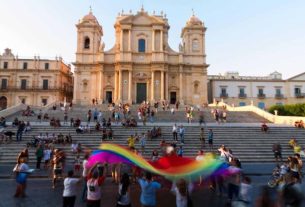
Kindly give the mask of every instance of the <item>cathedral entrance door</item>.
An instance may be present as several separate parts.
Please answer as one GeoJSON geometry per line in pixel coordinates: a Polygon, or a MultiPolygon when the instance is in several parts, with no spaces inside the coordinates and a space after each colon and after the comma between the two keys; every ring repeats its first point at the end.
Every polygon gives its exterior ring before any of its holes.
{"type": "Polygon", "coordinates": [[[176,92],[170,92],[170,104],[175,104],[176,102],[176,92]]]}
{"type": "Polygon", "coordinates": [[[146,83],[137,83],[137,92],[136,103],[143,103],[141,102],[146,101],[147,97],[147,90],[146,83]]]}
{"type": "Polygon", "coordinates": [[[106,100],[108,103],[112,103],[113,102],[112,99],[112,91],[106,91],[106,100]]]}

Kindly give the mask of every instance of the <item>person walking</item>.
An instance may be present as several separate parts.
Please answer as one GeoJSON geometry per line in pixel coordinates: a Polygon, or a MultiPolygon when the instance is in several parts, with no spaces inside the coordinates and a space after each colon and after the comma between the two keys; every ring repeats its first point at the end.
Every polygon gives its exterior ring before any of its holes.
{"type": "Polygon", "coordinates": [[[119,185],[118,194],[117,203],[117,207],[131,207],[130,190],[129,185],[130,187],[130,182],[129,175],[126,173],[124,173],[122,177],[119,185]]]}
{"type": "Polygon", "coordinates": [[[155,114],[154,110],[151,110],[150,115],[150,122],[153,123],[154,122],[154,118],[155,114]]]}
{"type": "Polygon", "coordinates": [[[177,129],[178,131],[177,126],[175,123],[172,129],[173,139],[175,141],[179,140],[178,139],[177,136],[177,129]]]}
{"type": "Polygon", "coordinates": [[[40,170],[40,167],[42,159],[44,154],[42,146],[39,144],[37,149],[36,150],[36,154],[35,152],[36,158],[36,169],[40,170]]]}
{"type": "Polygon", "coordinates": [[[82,172],[83,181],[84,185],[83,183],[82,196],[82,201],[84,202],[86,201],[87,193],[87,182],[88,170],[89,170],[87,166],[88,161],[89,157],[89,155],[87,152],[84,156],[84,159],[82,163],[82,167],[83,171],[82,172]]]}
{"type": "Polygon", "coordinates": [[[26,190],[26,186],[29,168],[29,167],[26,163],[26,159],[21,157],[14,169],[14,173],[16,173],[16,180],[17,184],[16,191],[14,197],[20,197],[18,196],[25,197],[26,197],[25,190],[26,190]]]}
{"type": "Polygon", "coordinates": [[[91,110],[88,110],[87,115],[87,124],[90,124],[91,119],[92,115],[92,114],[91,110]]]}
{"type": "Polygon", "coordinates": [[[279,158],[282,163],[282,148],[279,142],[278,142],[274,144],[272,150],[273,151],[276,162],[278,162],[279,158]]]}
{"type": "Polygon", "coordinates": [[[145,133],[142,133],[142,135],[140,139],[141,150],[141,154],[144,155],[145,151],[146,142],[146,138],[145,133]]]}
{"type": "Polygon", "coordinates": [[[182,124],[179,128],[179,130],[180,142],[184,144],[184,139],[185,129],[182,124]]]}
{"type": "Polygon", "coordinates": [[[152,174],[150,172],[146,172],[145,179],[141,178],[138,179],[138,182],[141,188],[141,191],[140,202],[142,206],[143,207],[155,207],[156,205],[156,191],[161,188],[161,184],[153,180],[152,174]]]}
{"type": "Polygon", "coordinates": [[[209,129],[208,136],[208,141],[210,150],[213,150],[213,138],[214,134],[212,130],[213,129],[209,129]]]}
{"type": "Polygon", "coordinates": [[[76,198],[77,190],[77,184],[81,182],[81,179],[77,178],[73,178],[73,174],[74,174],[73,170],[69,170],[68,173],[67,178],[64,179],[64,183],[63,200],[63,207],[74,207],[75,202],[76,198]]]}
{"type": "Polygon", "coordinates": [[[23,122],[19,123],[16,135],[16,141],[19,142],[17,141],[22,141],[22,135],[25,127],[25,123],[22,121],[23,122]]]}

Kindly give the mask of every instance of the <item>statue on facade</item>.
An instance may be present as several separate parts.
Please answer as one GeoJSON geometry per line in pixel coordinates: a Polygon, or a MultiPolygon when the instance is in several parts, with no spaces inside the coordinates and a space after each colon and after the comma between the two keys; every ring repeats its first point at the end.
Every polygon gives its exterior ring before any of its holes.
{"type": "Polygon", "coordinates": [[[184,50],[184,48],[182,44],[180,42],[179,47],[179,52],[183,52],[184,50]]]}
{"type": "Polygon", "coordinates": [[[103,42],[102,42],[99,47],[99,52],[103,52],[105,47],[105,43],[103,42]]]}

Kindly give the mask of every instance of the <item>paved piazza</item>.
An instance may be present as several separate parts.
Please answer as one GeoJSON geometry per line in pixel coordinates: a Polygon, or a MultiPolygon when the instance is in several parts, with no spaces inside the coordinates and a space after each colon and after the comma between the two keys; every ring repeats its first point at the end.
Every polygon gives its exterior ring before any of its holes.
{"type": "MultiPolygon", "coordinates": [[[[48,173],[43,170],[33,173],[32,177],[28,179],[27,190],[27,198],[14,198],[13,195],[15,191],[16,184],[14,179],[8,177],[11,173],[9,169],[12,169],[11,165],[0,166],[0,186],[1,198],[0,207],[39,207],[43,206],[48,207],[62,206],[62,199],[63,185],[61,181],[55,190],[51,188],[51,179],[46,177],[48,173]]],[[[244,164],[244,172],[251,177],[253,184],[253,192],[252,196],[254,200],[258,197],[261,187],[265,185],[270,176],[269,175],[270,170],[273,168],[274,164],[244,164]]],[[[192,198],[194,202],[194,207],[224,207],[227,196],[219,196],[208,189],[207,184],[200,187],[197,187],[192,194],[192,198]]],[[[115,197],[117,190],[117,185],[111,183],[111,179],[109,177],[102,186],[102,198],[101,207],[110,207],[115,206],[115,197]]],[[[175,198],[168,188],[168,184],[164,184],[163,188],[157,193],[157,207],[175,207],[175,198]]],[[[139,199],[140,191],[138,183],[131,186],[132,207],[140,207],[139,199]]],[[[75,207],[85,207],[86,205],[81,201],[80,197],[82,184],[78,184],[78,193],[75,207]]],[[[302,189],[305,190],[305,186],[303,182],[302,189]]],[[[69,165],[67,169],[72,168],[69,165]]],[[[272,189],[271,192],[275,193],[272,189]]],[[[305,203],[301,206],[304,207],[305,203]]]]}

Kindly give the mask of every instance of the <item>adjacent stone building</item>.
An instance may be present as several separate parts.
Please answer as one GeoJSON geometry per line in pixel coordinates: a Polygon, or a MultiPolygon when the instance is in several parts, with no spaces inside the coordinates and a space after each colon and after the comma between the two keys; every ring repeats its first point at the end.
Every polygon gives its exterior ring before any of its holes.
{"type": "Polygon", "coordinates": [[[12,53],[10,49],[5,49],[5,52],[0,57],[0,110],[22,103],[38,106],[46,105],[58,101],[71,101],[73,94],[73,78],[70,66],[65,64],[61,58],[49,59],[42,59],[38,56],[31,58],[20,58],[12,53]]]}
{"type": "Polygon", "coordinates": [[[168,100],[172,103],[178,101],[183,104],[199,104],[207,102],[207,69],[205,47],[205,33],[206,29],[203,22],[193,15],[187,22],[181,33],[182,42],[179,46],[179,51],[175,51],[169,46],[168,39],[169,24],[165,14],[148,14],[143,8],[135,14],[119,14],[116,19],[114,26],[115,30],[115,45],[108,51],[104,50],[105,44],[102,40],[103,34],[103,30],[97,19],[91,12],[80,20],[77,25],[77,47],[75,64],[74,85],[74,103],[83,105],[90,104],[94,98],[100,103],[108,103],[112,102],[119,103],[140,103],[144,101],[148,101],[153,102],[163,100],[168,100]]]}
{"type": "Polygon", "coordinates": [[[253,104],[263,109],[268,108],[273,105],[278,105],[302,103],[305,103],[305,73],[299,74],[286,80],[282,78],[282,74],[278,72],[274,72],[267,76],[240,76],[238,72],[229,72],[223,75],[208,75],[209,84],[208,82],[209,90],[209,102],[213,102],[213,99],[219,100],[223,99],[224,102],[237,106],[241,106],[253,104]]]}

